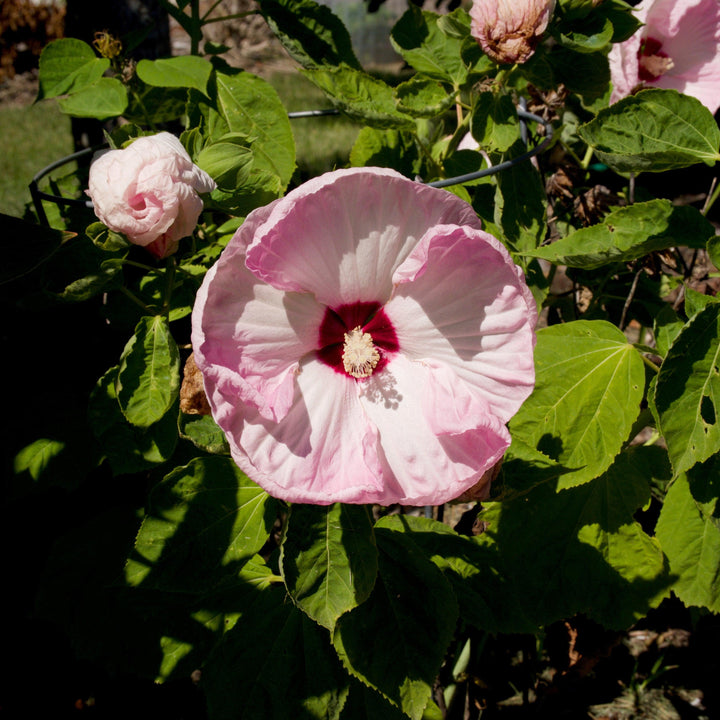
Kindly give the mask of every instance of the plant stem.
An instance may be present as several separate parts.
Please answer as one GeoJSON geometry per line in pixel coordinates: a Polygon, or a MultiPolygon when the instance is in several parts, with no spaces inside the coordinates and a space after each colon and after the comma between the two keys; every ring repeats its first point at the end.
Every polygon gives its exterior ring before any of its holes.
{"type": "Polygon", "coordinates": [[[703,216],[707,216],[707,214],[717,199],[720,194],[720,184],[717,180],[717,176],[712,181],[710,193],[703,207],[701,212],[703,216]]]}
{"type": "Polygon", "coordinates": [[[594,149],[589,145],[586,150],[585,154],[580,164],[583,170],[587,171],[591,161],[594,153],[594,149]]]}
{"type": "Polygon", "coordinates": [[[214,18],[207,20],[203,19],[203,24],[207,24],[214,23],[235,19],[239,19],[253,15],[257,15],[257,11],[247,11],[243,12],[225,16],[214,18]]]}
{"type": "Polygon", "coordinates": [[[204,24],[206,22],[209,15],[214,11],[216,7],[221,4],[222,0],[216,0],[203,16],[202,16],[201,20],[204,24]]]}
{"type": "Polygon", "coordinates": [[[202,33],[201,29],[202,25],[202,21],[200,17],[199,6],[199,0],[191,0],[191,16],[192,24],[190,36],[191,42],[191,55],[199,55],[199,44],[202,37],[202,33]]]}
{"type": "Polygon", "coordinates": [[[660,367],[646,357],[645,354],[641,353],[641,357],[644,363],[657,374],[660,371],[660,367]]]}
{"type": "Polygon", "coordinates": [[[143,309],[144,312],[149,315],[156,315],[157,313],[151,307],[147,305],[142,301],[133,293],[128,289],[122,285],[118,288],[126,297],[143,309]]]}
{"type": "Polygon", "coordinates": [[[163,304],[163,314],[169,316],[170,303],[175,283],[174,283],[176,272],[176,260],[174,256],[170,256],[167,261],[166,278],[166,286],[163,304]]]}

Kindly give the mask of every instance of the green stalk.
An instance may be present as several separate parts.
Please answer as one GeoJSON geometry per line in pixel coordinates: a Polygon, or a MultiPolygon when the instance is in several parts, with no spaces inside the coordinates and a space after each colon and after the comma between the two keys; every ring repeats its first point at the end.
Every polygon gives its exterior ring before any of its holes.
{"type": "Polygon", "coordinates": [[[163,314],[169,317],[170,303],[175,284],[176,268],[176,260],[174,256],[172,256],[167,259],[166,280],[166,285],[163,304],[163,314]]]}
{"type": "Polygon", "coordinates": [[[716,177],[713,182],[715,187],[712,193],[705,203],[701,211],[703,216],[707,216],[708,213],[711,208],[720,195],[720,182],[718,182],[716,177]]]}
{"type": "Polygon", "coordinates": [[[122,285],[118,288],[126,297],[143,309],[144,313],[148,315],[155,315],[158,313],[156,311],[142,301],[133,293],[128,289],[122,285]]]}

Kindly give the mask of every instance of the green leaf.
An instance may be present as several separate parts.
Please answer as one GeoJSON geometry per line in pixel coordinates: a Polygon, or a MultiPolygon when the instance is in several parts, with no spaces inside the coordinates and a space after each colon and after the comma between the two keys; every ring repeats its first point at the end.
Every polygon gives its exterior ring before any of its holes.
{"type": "Polygon", "coordinates": [[[333,643],[341,660],[350,673],[369,686],[379,691],[414,720],[419,720],[430,697],[432,686],[455,628],[458,613],[456,600],[449,584],[439,569],[427,559],[403,533],[394,532],[381,525],[375,531],[379,554],[379,575],[372,593],[364,603],[340,618],[333,633],[333,643]]]}
{"type": "Polygon", "coordinates": [[[608,471],[596,480],[579,487],[558,491],[549,483],[539,485],[527,494],[509,502],[489,504],[479,517],[487,529],[475,540],[486,553],[484,566],[493,570],[484,574],[484,596],[497,617],[510,624],[514,623],[515,604],[520,603],[523,621],[544,625],[580,612],[608,628],[624,629],[657,605],[667,593],[669,583],[662,551],[657,541],[647,535],[632,517],[650,498],[647,467],[656,465],[663,449],[655,447],[638,447],[622,453],[608,471]],[[542,538],[541,542],[528,542],[528,538],[542,538]]]}
{"type": "Polygon", "coordinates": [[[550,245],[527,253],[531,256],[546,259],[553,263],[586,269],[593,269],[612,262],[627,262],[670,247],[682,246],[703,248],[708,238],[714,235],[714,227],[694,208],[687,206],[674,206],[669,200],[656,199],[622,208],[608,214],[600,224],[578,230],[550,245]]]}
{"type": "Polygon", "coordinates": [[[520,128],[517,113],[514,105],[510,96],[505,94],[497,94],[491,91],[478,93],[474,104],[471,127],[473,137],[483,148],[505,152],[518,140],[520,128]]]}
{"type": "Polygon", "coordinates": [[[720,267],[720,236],[716,236],[709,239],[707,245],[707,251],[709,255],[710,259],[715,267],[720,267]]]}
{"type": "Polygon", "coordinates": [[[560,34],[560,42],[563,46],[580,53],[593,53],[602,51],[609,48],[614,32],[612,22],[598,13],[593,13],[585,21],[575,24],[569,32],[560,34]]]}
{"type": "Polygon", "coordinates": [[[260,0],[259,4],[261,13],[290,55],[306,68],[313,68],[345,64],[358,70],[361,66],[353,52],[350,35],[340,19],[327,7],[310,0],[260,0]]]}
{"type": "MultiPolygon", "coordinates": [[[[409,65],[424,76],[450,84],[457,87],[467,80],[468,70],[461,56],[463,39],[444,32],[439,25],[440,16],[435,13],[424,11],[411,4],[392,29],[390,39],[394,48],[409,65]]],[[[467,17],[465,10],[456,10],[453,14],[455,19],[459,18],[461,13],[467,17]]],[[[459,21],[454,24],[456,28],[459,21]]]]}
{"type": "Polygon", "coordinates": [[[213,68],[210,62],[199,56],[185,55],[168,58],[162,58],[155,60],[142,59],[137,63],[136,70],[138,77],[146,84],[159,87],[194,88],[206,95],[208,82],[213,68]]]}
{"type": "Polygon", "coordinates": [[[288,592],[298,606],[313,620],[332,631],[339,617],[366,600],[374,585],[377,572],[377,554],[372,527],[372,520],[366,507],[336,503],[329,506],[292,505],[281,549],[281,569],[288,592]]]}
{"type": "Polygon", "coordinates": [[[181,413],[178,422],[180,436],[190,441],[198,448],[210,454],[229,454],[229,447],[224,434],[211,415],[193,415],[181,413]]]}
{"type": "Polygon", "coordinates": [[[118,400],[123,413],[129,422],[137,427],[148,427],[162,418],[177,399],[180,385],[179,368],[179,351],[170,332],[168,320],[161,316],[145,316],[139,322],[132,337],[126,345],[121,356],[116,385],[118,400]]]}
{"type": "Polygon", "coordinates": [[[702,293],[686,285],[684,291],[684,309],[686,317],[691,318],[701,310],[705,308],[709,304],[715,302],[720,302],[720,298],[702,293]]]}
{"type": "Polygon", "coordinates": [[[65,442],[46,438],[42,438],[35,441],[21,450],[15,457],[13,467],[15,473],[28,472],[34,481],[38,481],[48,467],[58,455],[62,453],[65,448],[65,442]]]}
{"type": "Polygon", "coordinates": [[[144,520],[125,570],[126,581],[129,585],[175,592],[202,594],[219,585],[227,575],[230,579],[267,541],[277,514],[277,503],[238,469],[230,458],[204,457],[195,459],[185,466],[176,469],[154,488],[150,496],[148,513],[144,520]]]}
{"type": "MultiPolygon", "coordinates": [[[[494,222],[501,227],[511,249],[518,252],[522,252],[535,249],[544,238],[547,229],[545,192],[539,174],[529,162],[523,162],[495,175],[497,184],[495,199],[494,222]]],[[[519,140],[512,147],[508,153],[492,159],[496,163],[516,157],[527,150],[519,140]]]]}
{"type": "MultiPolygon", "coordinates": [[[[146,85],[141,85],[130,95],[128,106],[124,112],[123,117],[134,123],[144,126],[161,124],[182,118],[186,113],[188,94],[187,88],[157,87],[146,85]]],[[[147,134],[146,131],[138,134],[147,134]]],[[[118,133],[117,129],[113,134],[118,133]]]]}
{"type": "MultiPolygon", "coordinates": [[[[591,106],[609,93],[610,87],[610,71],[607,56],[603,53],[584,53],[557,45],[547,56],[555,87],[560,83],[564,84],[568,90],[579,95],[585,107],[591,106]]],[[[542,67],[537,70],[547,72],[547,68],[542,67]]]]}
{"type": "Polygon", "coordinates": [[[515,437],[505,454],[498,479],[494,481],[491,490],[491,499],[499,501],[505,501],[525,494],[536,485],[558,480],[562,475],[572,471],[552,459],[536,448],[515,437]]]}
{"type": "Polygon", "coordinates": [[[670,304],[666,304],[654,318],[653,330],[656,346],[656,350],[661,357],[665,357],[671,345],[684,326],[684,322],[679,317],[670,304]]]}
{"type": "Polygon", "coordinates": [[[343,670],[332,648],[326,631],[311,621],[291,603],[286,602],[284,590],[281,586],[262,590],[244,604],[242,615],[206,660],[203,669],[203,689],[208,701],[209,716],[218,720],[233,720],[237,718],[272,720],[338,720],[348,694],[350,679],[343,670]]]}
{"type": "Polygon", "coordinates": [[[512,576],[503,577],[489,550],[469,538],[458,534],[445,524],[429,519],[405,515],[383,518],[381,525],[396,531],[406,533],[408,538],[441,570],[451,585],[457,598],[460,617],[466,622],[488,632],[529,633],[536,631],[537,623],[527,616],[516,592],[518,587],[512,576]]]}
{"type": "Polygon", "coordinates": [[[710,111],[697,99],[671,90],[652,88],[625,98],[600,112],[597,117],[579,128],[580,137],[594,148],[599,159],[619,172],[658,172],[685,167],[701,162],[712,165],[719,159],[720,131],[710,111]]]}
{"type": "Polygon", "coordinates": [[[39,62],[39,88],[38,99],[50,98],[81,90],[96,83],[110,66],[110,61],[105,58],[98,58],[92,47],[76,38],[62,38],[51,42],[43,48],[39,62]]]}
{"type": "Polygon", "coordinates": [[[126,237],[109,229],[102,222],[95,222],[87,227],[85,233],[91,240],[96,247],[108,252],[113,252],[125,250],[129,248],[130,244],[126,237]]]}
{"type": "Polygon", "coordinates": [[[612,23],[613,27],[613,33],[612,42],[617,43],[622,42],[630,38],[642,25],[642,24],[633,13],[633,7],[622,0],[606,0],[597,7],[598,12],[605,15],[612,23]]]}
{"type": "MultiPolygon", "coordinates": [[[[58,298],[69,302],[83,302],[99,294],[120,284],[122,277],[122,263],[119,258],[111,258],[100,263],[99,267],[90,269],[88,274],[68,283],[62,291],[56,294],[58,298]]],[[[85,258],[90,260],[91,256],[85,258]]]]}
{"type": "Polygon", "coordinates": [[[49,260],[63,244],[73,237],[75,233],[51,229],[0,213],[0,230],[4,239],[3,248],[3,261],[0,267],[0,285],[20,278],[28,274],[49,260]]]}
{"type": "Polygon", "coordinates": [[[397,109],[394,89],[382,80],[375,78],[360,70],[356,70],[347,66],[330,68],[312,69],[302,71],[304,75],[327,94],[333,105],[351,118],[370,126],[381,128],[410,128],[416,124],[413,118],[397,109]]]}
{"type": "MultiPolygon", "coordinates": [[[[231,165],[233,155],[243,155],[236,163],[235,181],[245,183],[227,191],[218,188],[211,196],[213,200],[230,209],[242,214],[279,196],[287,186],[295,168],[295,144],[287,113],[278,95],[269,83],[249,73],[227,74],[216,71],[217,103],[210,105],[206,99],[191,90],[191,100],[198,113],[191,116],[191,125],[203,126],[202,134],[206,141],[205,146],[210,148],[217,142],[228,143],[232,146],[220,149],[229,152],[231,165]]],[[[213,155],[211,159],[215,163],[217,158],[213,155]]]]}
{"type": "Polygon", "coordinates": [[[393,168],[407,177],[412,178],[417,172],[420,159],[414,135],[408,131],[391,129],[383,130],[371,127],[364,127],[359,132],[350,154],[350,166],[355,167],[376,166],[393,168]]]}
{"type": "Polygon", "coordinates": [[[400,111],[416,117],[432,118],[442,114],[454,104],[455,98],[453,94],[448,92],[446,88],[438,82],[430,79],[414,77],[396,87],[397,106],[400,111]]]}
{"type": "Polygon", "coordinates": [[[585,483],[598,476],[608,468],[626,440],[639,413],[644,389],[644,367],[640,355],[616,327],[605,321],[575,321],[538,330],[535,354],[536,384],[533,393],[510,423],[511,435],[527,445],[535,447],[570,471],[558,479],[558,488],[566,488],[585,483]]]}
{"type": "Polygon", "coordinates": [[[681,474],[675,481],[667,493],[656,528],[656,535],[668,559],[671,573],[676,577],[672,590],[686,605],[706,607],[715,613],[720,612],[720,530],[712,520],[704,515],[693,496],[687,478],[681,474]]]}
{"type": "Polygon", "coordinates": [[[266,204],[281,195],[284,187],[282,180],[275,172],[264,169],[256,164],[257,158],[253,140],[242,133],[229,133],[201,149],[196,160],[197,164],[215,179],[218,188],[212,193],[212,198],[226,209],[236,212],[246,213],[260,205],[266,204]]]}
{"type": "Polygon", "coordinates": [[[148,469],[165,461],[172,455],[178,440],[177,421],[177,407],[173,406],[163,418],[148,428],[140,428],[130,425],[123,414],[117,400],[116,387],[118,367],[113,367],[100,379],[91,393],[88,414],[90,424],[115,475],[129,474],[148,469]]]}
{"type": "Polygon", "coordinates": [[[117,78],[102,77],[92,85],[87,86],[68,96],[59,100],[59,108],[65,113],[75,117],[92,118],[104,120],[122,115],[127,107],[128,103],[128,98],[125,86],[117,78]]]}
{"type": "Polygon", "coordinates": [[[695,465],[686,473],[691,493],[704,518],[710,521],[720,532],[720,454],[715,454],[706,461],[695,465]]]}
{"type": "Polygon", "coordinates": [[[658,375],[655,396],[655,401],[660,423],[660,430],[665,439],[675,475],[682,473],[720,450],[720,424],[717,419],[720,406],[720,303],[711,303],[692,318],[678,335],[669,350],[658,375]]]}
{"type": "Polygon", "coordinates": [[[407,720],[407,715],[377,692],[358,681],[353,679],[350,686],[350,691],[341,716],[341,720],[407,720]]]}

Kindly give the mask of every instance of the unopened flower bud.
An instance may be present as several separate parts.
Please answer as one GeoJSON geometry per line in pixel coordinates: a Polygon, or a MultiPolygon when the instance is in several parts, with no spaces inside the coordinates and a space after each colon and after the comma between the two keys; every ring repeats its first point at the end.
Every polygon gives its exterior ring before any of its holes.
{"type": "Polygon", "coordinates": [[[542,35],[546,29],[555,7],[555,0],[474,0],[470,11],[471,19],[471,32],[486,54],[498,63],[514,64],[526,62],[532,55],[542,35]]]}

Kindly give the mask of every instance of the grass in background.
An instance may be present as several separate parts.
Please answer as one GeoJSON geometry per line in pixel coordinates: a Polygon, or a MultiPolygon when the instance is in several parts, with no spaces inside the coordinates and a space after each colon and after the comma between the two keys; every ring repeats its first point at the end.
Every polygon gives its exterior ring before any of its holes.
{"type": "MultiPolygon", "coordinates": [[[[53,101],[26,106],[0,106],[0,135],[3,139],[4,152],[0,165],[0,213],[22,218],[27,203],[31,201],[28,185],[35,174],[50,163],[74,152],[69,117],[61,113],[53,101]]],[[[347,165],[350,152],[360,129],[359,125],[342,116],[326,116],[291,120],[291,126],[296,140],[297,164],[296,181],[302,182],[321,173],[347,165]]],[[[332,107],[325,95],[309,81],[296,72],[275,74],[269,80],[280,96],[288,111],[319,109],[332,107]]],[[[46,190],[47,181],[43,181],[42,186],[46,190]]]]}
{"type": "Polygon", "coordinates": [[[3,156],[0,162],[0,213],[20,217],[24,215],[25,205],[31,201],[28,185],[36,173],[52,162],[73,152],[73,144],[69,117],[61,113],[54,102],[42,102],[31,106],[0,106],[0,135],[3,141],[3,156]]]}

